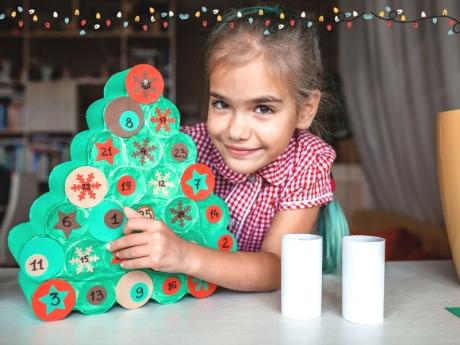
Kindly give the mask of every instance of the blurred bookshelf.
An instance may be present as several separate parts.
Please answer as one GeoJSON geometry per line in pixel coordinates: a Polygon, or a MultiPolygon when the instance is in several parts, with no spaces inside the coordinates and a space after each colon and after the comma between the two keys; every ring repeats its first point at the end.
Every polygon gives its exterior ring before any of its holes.
{"type": "Polygon", "coordinates": [[[90,104],[103,97],[104,84],[111,75],[140,63],[156,65],[165,79],[165,96],[175,103],[176,93],[176,38],[174,20],[165,31],[159,21],[151,24],[145,33],[140,25],[130,25],[127,29],[115,24],[101,31],[90,30],[82,37],[78,21],[73,20],[66,24],[62,20],[53,24],[52,31],[32,22],[32,18],[27,12],[31,7],[38,13],[50,15],[55,11],[62,17],[70,15],[78,8],[82,16],[89,17],[100,11],[103,20],[107,17],[115,17],[118,10],[131,19],[136,13],[148,14],[149,7],[153,6],[158,12],[175,9],[175,1],[155,0],[151,1],[141,0],[51,0],[47,1],[29,0],[1,0],[0,7],[1,13],[10,13],[20,6],[24,9],[22,16],[25,25],[20,29],[8,16],[0,22],[0,164],[9,170],[34,172],[42,184],[41,189],[45,192],[50,171],[60,163],[69,160],[69,148],[74,134],[86,129],[85,113],[90,104]]]}

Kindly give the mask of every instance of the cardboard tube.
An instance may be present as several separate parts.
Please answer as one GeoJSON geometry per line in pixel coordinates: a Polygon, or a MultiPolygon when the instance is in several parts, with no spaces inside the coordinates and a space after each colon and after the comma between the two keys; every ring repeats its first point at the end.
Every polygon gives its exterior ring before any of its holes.
{"type": "Polygon", "coordinates": [[[385,260],[385,239],[373,236],[344,236],[342,244],[342,312],[343,318],[351,322],[363,324],[375,324],[383,321],[384,307],[384,282],[385,260]]]}
{"type": "Polygon", "coordinates": [[[443,212],[450,246],[457,274],[457,278],[460,279],[460,176],[460,109],[437,113],[437,162],[439,183],[443,212]]]}
{"type": "Polygon", "coordinates": [[[320,317],[321,313],[322,283],[322,237],[317,235],[307,234],[290,234],[282,236],[281,271],[282,276],[281,287],[281,303],[282,315],[287,318],[298,320],[307,320],[320,317]]]}

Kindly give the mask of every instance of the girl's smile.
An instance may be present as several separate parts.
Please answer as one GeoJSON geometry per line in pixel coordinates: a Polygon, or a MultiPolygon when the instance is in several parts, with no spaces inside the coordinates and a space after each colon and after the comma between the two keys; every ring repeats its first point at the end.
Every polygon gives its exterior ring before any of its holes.
{"type": "Polygon", "coordinates": [[[225,145],[225,147],[231,155],[235,156],[236,157],[241,158],[245,157],[250,156],[256,153],[260,149],[254,149],[243,147],[238,147],[229,145],[225,145]]]}

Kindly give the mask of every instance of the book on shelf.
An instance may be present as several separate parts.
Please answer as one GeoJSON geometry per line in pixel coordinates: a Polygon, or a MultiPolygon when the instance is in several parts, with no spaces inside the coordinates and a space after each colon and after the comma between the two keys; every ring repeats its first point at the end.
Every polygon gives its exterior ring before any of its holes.
{"type": "Polygon", "coordinates": [[[11,138],[0,140],[0,164],[11,171],[24,171],[35,172],[40,180],[47,180],[52,169],[59,164],[70,159],[69,154],[70,138],[55,138],[41,137],[39,141],[26,144],[19,138],[11,138]]]}
{"type": "Polygon", "coordinates": [[[24,145],[22,143],[0,142],[0,165],[11,171],[25,171],[25,161],[24,157],[25,153],[24,145]]]}

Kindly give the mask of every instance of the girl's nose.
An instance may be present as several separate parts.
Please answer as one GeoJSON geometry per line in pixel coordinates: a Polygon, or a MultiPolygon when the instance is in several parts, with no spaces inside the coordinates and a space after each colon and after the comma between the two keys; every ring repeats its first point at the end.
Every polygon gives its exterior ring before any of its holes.
{"type": "Polygon", "coordinates": [[[239,113],[233,113],[230,120],[228,124],[228,136],[230,140],[237,141],[245,140],[249,138],[250,133],[250,129],[248,121],[243,114],[239,113]]]}

